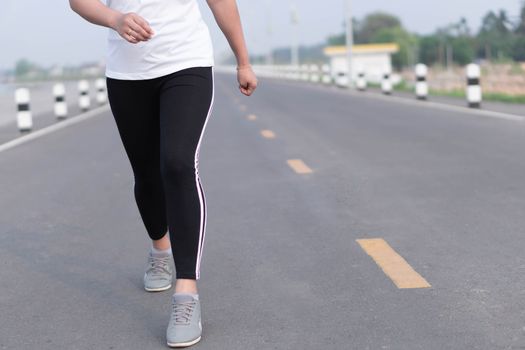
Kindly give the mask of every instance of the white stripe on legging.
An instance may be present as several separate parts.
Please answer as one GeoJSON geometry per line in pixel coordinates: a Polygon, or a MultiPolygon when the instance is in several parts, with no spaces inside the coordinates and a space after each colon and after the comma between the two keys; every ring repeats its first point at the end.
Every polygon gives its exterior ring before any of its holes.
{"type": "Polygon", "coordinates": [[[195,156],[195,180],[198,193],[199,194],[200,208],[201,209],[200,216],[199,243],[197,255],[196,269],[195,271],[196,275],[196,279],[200,279],[200,265],[201,259],[205,236],[206,224],[206,215],[205,200],[204,192],[200,185],[200,181],[198,171],[198,158],[201,142],[204,132],[207,123],[213,108],[215,90],[214,75],[214,68],[212,65],[212,97],[210,103],[209,109],[202,129],[196,149],[195,156]]]}

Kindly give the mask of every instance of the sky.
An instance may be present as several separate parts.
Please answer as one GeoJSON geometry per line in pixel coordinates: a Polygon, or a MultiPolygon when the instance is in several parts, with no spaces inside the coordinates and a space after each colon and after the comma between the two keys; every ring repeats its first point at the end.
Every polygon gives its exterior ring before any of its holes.
{"type": "MultiPolygon", "coordinates": [[[[25,58],[47,67],[53,64],[78,64],[83,62],[104,61],[105,57],[107,28],[90,23],[71,10],[68,1],[16,0],[1,0],[0,11],[0,31],[3,35],[0,57],[0,69],[12,68],[18,59],[25,58]]],[[[262,54],[268,52],[270,47],[288,46],[292,38],[292,27],[290,23],[290,10],[292,2],[296,6],[299,19],[298,28],[300,45],[313,44],[323,42],[328,35],[342,32],[343,28],[345,0],[237,0],[249,54],[262,54]]],[[[409,31],[425,34],[465,17],[473,30],[478,30],[482,17],[490,10],[505,9],[511,18],[517,17],[523,0],[429,0],[425,1],[407,0],[352,0],[352,16],[360,19],[370,12],[381,10],[397,15],[409,31]]],[[[228,43],[217,25],[205,0],[197,0],[212,37],[216,61],[232,53],[228,43]]]]}

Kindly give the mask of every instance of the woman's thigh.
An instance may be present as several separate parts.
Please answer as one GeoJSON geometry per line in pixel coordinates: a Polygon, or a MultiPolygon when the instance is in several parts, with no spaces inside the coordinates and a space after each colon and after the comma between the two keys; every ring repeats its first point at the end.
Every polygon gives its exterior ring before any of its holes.
{"type": "Polygon", "coordinates": [[[160,86],[160,135],[161,161],[168,172],[184,173],[198,164],[198,153],[206,125],[211,114],[212,110],[214,90],[213,67],[192,67],[169,75],[160,86]]]}
{"type": "Polygon", "coordinates": [[[160,153],[159,134],[159,97],[152,80],[122,80],[107,78],[107,90],[109,103],[124,147],[136,177],[149,177],[159,172],[160,153]]]}

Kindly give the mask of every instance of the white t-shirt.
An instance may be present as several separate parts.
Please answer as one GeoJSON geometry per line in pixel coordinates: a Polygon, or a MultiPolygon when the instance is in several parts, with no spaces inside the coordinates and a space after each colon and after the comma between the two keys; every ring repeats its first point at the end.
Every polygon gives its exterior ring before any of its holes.
{"type": "Polygon", "coordinates": [[[106,66],[106,76],[111,78],[131,80],[148,79],[166,75],[186,68],[202,66],[214,66],[212,41],[207,24],[203,21],[197,0],[107,0],[107,6],[123,13],[134,12],[141,16],[147,21],[154,32],[153,36],[147,41],[141,41],[135,44],[127,41],[114,30],[109,28],[107,45],[106,66]]]}

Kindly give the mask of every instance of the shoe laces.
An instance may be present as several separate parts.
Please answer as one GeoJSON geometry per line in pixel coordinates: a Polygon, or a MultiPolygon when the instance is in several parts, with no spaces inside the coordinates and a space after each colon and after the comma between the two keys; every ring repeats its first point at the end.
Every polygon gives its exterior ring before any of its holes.
{"type": "Polygon", "coordinates": [[[187,324],[189,323],[196,304],[195,300],[191,301],[183,302],[177,301],[179,302],[173,302],[172,307],[172,318],[175,322],[175,324],[187,324]]]}
{"type": "Polygon", "coordinates": [[[157,257],[150,254],[149,259],[148,258],[149,265],[147,271],[148,274],[155,275],[163,275],[170,272],[169,269],[169,265],[171,257],[171,254],[170,256],[162,257],[157,257]]]}

